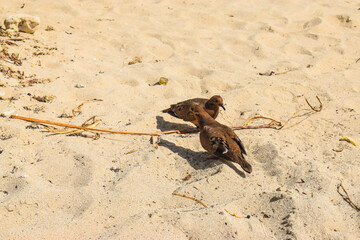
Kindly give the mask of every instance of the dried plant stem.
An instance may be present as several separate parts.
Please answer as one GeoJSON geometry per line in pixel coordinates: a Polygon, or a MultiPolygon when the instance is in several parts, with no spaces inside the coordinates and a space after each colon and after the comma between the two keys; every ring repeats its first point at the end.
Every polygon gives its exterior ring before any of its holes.
{"type": "MultiPolygon", "coordinates": [[[[101,129],[97,129],[90,127],[73,125],[56,122],[25,117],[13,115],[11,115],[10,118],[13,118],[33,122],[45,124],[55,125],[65,127],[78,129],[90,131],[119,134],[138,135],[144,135],[157,136],[169,134],[182,134],[195,133],[200,131],[198,129],[192,130],[186,130],[182,131],[178,130],[160,131],[152,132],[131,132],[111,130],[101,129]]],[[[281,129],[299,112],[303,110],[307,110],[316,112],[320,112],[323,107],[321,102],[318,96],[316,97],[320,103],[320,107],[318,108],[313,107],[306,99],[307,104],[310,106],[310,109],[301,109],[294,113],[292,117],[284,124],[274,119],[268,117],[258,116],[253,117],[248,120],[244,125],[240,126],[232,126],[231,128],[235,130],[238,129],[251,129],[270,128],[281,129]],[[267,124],[251,126],[248,125],[251,121],[256,119],[264,119],[271,120],[271,122],[267,124]]],[[[78,112],[83,105],[83,104],[89,101],[96,100],[100,99],[90,99],[81,104],[76,108],[78,112]]],[[[74,111],[76,115],[76,111],[74,111]]]]}
{"type": "Polygon", "coordinates": [[[359,211],[360,211],[359,205],[358,207],[351,199],[347,192],[341,182],[340,185],[338,187],[338,193],[342,196],[345,201],[349,203],[352,207],[359,211]],[[339,187],[341,187],[345,194],[345,195],[341,193],[340,194],[339,187]]]}
{"type": "Polygon", "coordinates": [[[306,102],[310,108],[306,108],[300,109],[293,114],[281,127],[280,129],[285,127],[290,121],[291,120],[300,112],[303,111],[308,111],[308,112],[304,114],[308,114],[322,111],[323,107],[322,103],[319,97],[317,95],[316,97],[320,104],[319,108],[316,108],[311,105],[305,97],[305,100],[306,102]]]}
{"type": "Polygon", "coordinates": [[[321,101],[319,97],[317,95],[316,97],[320,104],[319,108],[315,108],[310,104],[306,98],[305,99],[305,100],[311,109],[316,112],[320,112],[323,108],[323,106],[321,101]]]}
{"type": "Polygon", "coordinates": [[[52,122],[50,121],[37,119],[24,117],[21,116],[11,115],[10,118],[19,119],[27,121],[40,123],[54,125],[72,128],[80,129],[90,131],[103,132],[121,134],[141,135],[160,135],[157,133],[150,133],[132,132],[118,131],[112,130],[100,129],[90,128],[73,125],[60,123],[58,122],[52,122]]]}
{"type": "Polygon", "coordinates": [[[244,125],[240,126],[232,126],[231,128],[235,130],[238,129],[253,129],[266,128],[270,128],[274,126],[277,127],[281,127],[282,125],[282,123],[281,122],[268,117],[258,116],[257,116],[250,118],[244,125]],[[253,126],[248,126],[248,125],[252,120],[256,120],[254,119],[267,119],[272,121],[268,124],[259,125],[253,126]]]}
{"type": "MultiPolygon", "coordinates": [[[[50,121],[44,120],[25,117],[15,115],[11,115],[10,118],[18,119],[32,122],[46,124],[59,126],[78,129],[89,131],[101,132],[118,134],[139,135],[144,135],[157,136],[176,133],[177,134],[182,134],[195,133],[200,131],[198,129],[192,130],[186,130],[182,131],[178,130],[160,131],[152,132],[153,133],[147,132],[135,132],[117,131],[115,130],[97,129],[89,127],[79,126],[50,121]]],[[[265,128],[270,127],[274,125],[278,125],[280,123],[276,121],[269,124],[260,125],[256,126],[236,126],[231,128],[236,129],[248,129],[265,128]]],[[[61,133],[67,133],[67,130],[63,132],[60,131],[62,130],[58,130],[60,134],[61,133]]],[[[56,133],[58,132],[52,131],[56,133]]]]}
{"type": "Polygon", "coordinates": [[[104,101],[101,99],[92,98],[94,99],[89,99],[85,101],[78,106],[72,110],[73,115],[72,115],[71,119],[73,119],[77,113],[79,113],[81,109],[86,102],[93,101],[104,101]]]}
{"type": "Polygon", "coordinates": [[[244,216],[240,216],[242,217],[236,215],[235,213],[230,213],[228,210],[224,209],[226,212],[233,216],[237,218],[244,218],[244,216]]]}
{"type": "Polygon", "coordinates": [[[281,122],[271,118],[267,117],[260,116],[256,116],[251,118],[242,126],[232,126],[231,128],[236,130],[237,129],[250,129],[269,128],[274,128],[279,130],[289,123],[289,121],[293,119],[299,112],[304,111],[311,111],[307,113],[313,113],[322,111],[323,107],[322,103],[319,97],[317,95],[316,97],[320,104],[319,108],[316,108],[311,105],[305,97],[305,100],[307,104],[308,104],[310,108],[302,109],[299,110],[294,113],[284,124],[281,122]],[[271,120],[271,122],[267,124],[252,126],[248,126],[248,125],[251,121],[257,119],[264,119],[271,120]]]}
{"type": "Polygon", "coordinates": [[[195,201],[201,204],[206,208],[208,208],[204,203],[197,199],[183,194],[173,193],[171,194],[174,195],[190,199],[195,201]]]}
{"type": "MultiPolygon", "coordinates": [[[[49,131],[53,132],[55,134],[77,134],[82,132],[86,130],[79,129],[77,130],[73,129],[69,129],[61,130],[48,128],[48,127],[45,126],[43,127],[49,131]]],[[[96,120],[95,121],[95,117],[91,117],[91,118],[86,121],[86,122],[82,124],[82,127],[91,128],[97,126],[101,121],[100,119],[96,120]],[[90,123],[86,123],[92,120],[93,122],[89,124],[90,123]]]]}
{"type": "Polygon", "coordinates": [[[282,123],[278,121],[268,117],[258,116],[256,116],[251,118],[243,125],[246,126],[252,121],[252,120],[262,118],[260,119],[265,119],[272,120],[274,122],[280,123],[280,124],[282,123]]]}

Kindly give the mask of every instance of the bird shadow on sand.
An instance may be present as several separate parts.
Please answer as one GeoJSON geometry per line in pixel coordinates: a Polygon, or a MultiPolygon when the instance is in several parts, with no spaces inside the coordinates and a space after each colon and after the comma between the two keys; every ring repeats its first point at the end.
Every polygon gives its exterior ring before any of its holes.
{"type": "Polygon", "coordinates": [[[187,160],[190,165],[196,170],[200,170],[198,169],[204,170],[206,169],[215,167],[224,163],[228,165],[231,168],[240,176],[244,178],[246,178],[246,177],[245,173],[240,170],[231,162],[225,160],[217,159],[211,159],[212,155],[206,152],[196,152],[186,148],[177,145],[171,142],[164,139],[161,139],[159,146],[165,147],[167,148],[174,153],[178,154],[181,157],[187,160]]]}
{"type": "Polygon", "coordinates": [[[177,130],[196,130],[196,128],[192,126],[191,127],[191,123],[187,124],[174,123],[170,122],[164,120],[164,118],[160,116],[156,116],[157,128],[158,129],[162,131],[177,130]]]}

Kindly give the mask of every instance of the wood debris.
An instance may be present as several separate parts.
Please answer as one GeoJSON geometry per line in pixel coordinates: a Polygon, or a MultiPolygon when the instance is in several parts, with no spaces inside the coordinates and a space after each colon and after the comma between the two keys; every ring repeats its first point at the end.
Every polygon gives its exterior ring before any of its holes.
{"type": "Polygon", "coordinates": [[[129,64],[127,65],[134,65],[132,64],[142,63],[142,58],[137,56],[135,58],[127,63],[129,64]]]}
{"type": "Polygon", "coordinates": [[[42,102],[46,103],[50,102],[56,98],[54,95],[49,95],[39,96],[35,96],[35,94],[32,98],[40,102],[42,102]]]}
{"type": "Polygon", "coordinates": [[[54,31],[54,27],[49,25],[45,28],[45,31],[54,31]]]}

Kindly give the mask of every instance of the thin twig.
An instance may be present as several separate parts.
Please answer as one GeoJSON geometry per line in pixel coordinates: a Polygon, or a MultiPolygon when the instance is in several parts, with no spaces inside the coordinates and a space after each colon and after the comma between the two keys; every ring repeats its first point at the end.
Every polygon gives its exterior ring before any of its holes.
{"type": "Polygon", "coordinates": [[[244,125],[236,126],[232,126],[231,128],[235,130],[238,129],[253,129],[266,128],[270,128],[274,126],[277,127],[281,127],[282,125],[282,123],[281,122],[268,117],[258,116],[257,116],[250,118],[244,125]],[[252,126],[247,125],[253,120],[255,120],[256,119],[266,119],[271,120],[271,122],[267,124],[252,126]]]}
{"type": "Polygon", "coordinates": [[[280,124],[282,123],[278,121],[268,117],[258,116],[256,116],[251,118],[243,125],[246,126],[252,121],[252,120],[262,118],[260,119],[265,119],[272,120],[274,122],[280,123],[280,124]]]}
{"type": "Polygon", "coordinates": [[[174,195],[190,199],[195,201],[201,204],[206,208],[208,208],[204,203],[197,199],[196,198],[185,195],[184,194],[172,193],[172,195],[174,195]]]}
{"type": "Polygon", "coordinates": [[[317,95],[316,97],[320,104],[319,108],[315,108],[310,104],[306,98],[305,99],[305,100],[309,106],[313,111],[320,112],[322,110],[323,106],[321,101],[319,97],[317,95]]]}
{"type": "Polygon", "coordinates": [[[232,126],[229,128],[235,129],[233,130],[244,129],[252,129],[269,128],[273,128],[277,129],[281,127],[281,122],[273,121],[268,124],[259,125],[251,126],[246,125],[248,126],[241,125],[239,126],[232,126]]]}
{"type": "Polygon", "coordinates": [[[131,150],[125,153],[126,155],[129,154],[139,151],[141,149],[134,149],[132,150],[131,150]]]}
{"type": "Polygon", "coordinates": [[[305,100],[307,104],[308,104],[310,108],[305,108],[297,110],[283,125],[279,128],[279,130],[285,127],[297,114],[302,111],[309,111],[306,113],[304,113],[304,115],[309,114],[311,114],[322,111],[323,107],[322,103],[319,97],[317,95],[316,97],[320,104],[319,108],[316,108],[311,105],[305,97],[305,100]]]}
{"type": "Polygon", "coordinates": [[[351,206],[357,210],[360,211],[359,205],[358,207],[351,199],[347,192],[341,182],[339,186],[338,184],[338,192],[346,202],[350,204],[350,206],[351,206]],[[341,193],[340,194],[339,188],[340,186],[343,190],[345,194],[345,195],[341,193]]]}
{"type": "Polygon", "coordinates": [[[244,218],[244,216],[240,216],[242,217],[236,215],[235,213],[230,213],[228,210],[224,209],[224,210],[232,216],[233,216],[237,218],[244,218]]]}

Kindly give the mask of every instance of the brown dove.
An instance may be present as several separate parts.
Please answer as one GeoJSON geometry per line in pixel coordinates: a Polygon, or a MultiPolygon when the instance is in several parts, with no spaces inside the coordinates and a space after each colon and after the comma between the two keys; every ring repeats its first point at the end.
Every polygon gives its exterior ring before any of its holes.
{"type": "Polygon", "coordinates": [[[210,97],[210,99],[198,98],[191,99],[171,105],[170,108],[164,110],[161,112],[167,113],[173,116],[184,120],[185,121],[189,121],[196,125],[198,128],[199,126],[198,121],[195,116],[189,115],[189,111],[190,107],[194,104],[196,104],[204,108],[207,113],[214,119],[218,116],[219,112],[219,107],[222,107],[225,111],[225,107],[223,105],[223,100],[221,96],[217,95],[210,97]]]}
{"type": "Polygon", "coordinates": [[[197,119],[199,124],[200,130],[200,141],[203,148],[209,152],[221,158],[223,158],[239,164],[242,168],[242,169],[248,173],[252,173],[252,166],[245,160],[244,155],[246,152],[244,147],[241,141],[231,128],[220,123],[213,119],[201,106],[195,104],[190,107],[189,111],[189,115],[191,115],[197,119]]]}

